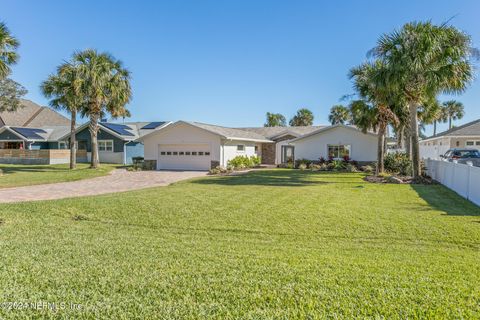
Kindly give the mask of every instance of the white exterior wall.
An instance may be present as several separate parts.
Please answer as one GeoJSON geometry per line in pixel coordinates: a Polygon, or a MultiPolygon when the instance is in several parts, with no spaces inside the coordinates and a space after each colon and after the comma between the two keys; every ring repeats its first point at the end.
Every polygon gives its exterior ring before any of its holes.
{"type": "Polygon", "coordinates": [[[220,137],[217,135],[196,127],[182,123],[174,125],[170,125],[164,128],[143,138],[144,146],[144,160],[157,160],[159,152],[158,148],[159,144],[184,144],[188,145],[197,144],[208,144],[211,148],[211,160],[217,161],[221,161],[220,156],[220,137]]]}
{"type": "Polygon", "coordinates": [[[328,159],[328,145],[351,145],[350,156],[351,159],[357,161],[376,161],[377,155],[377,136],[370,134],[365,134],[358,130],[352,128],[342,127],[335,127],[319,133],[291,143],[295,146],[295,159],[302,159],[317,160],[321,157],[328,159]]]}
{"type": "Polygon", "coordinates": [[[475,167],[467,165],[444,161],[427,159],[426,161],[427,173],[435,180],[456,192],[463,197],[480,206],[480,188],[477,187],[480,185],[480,167],[475,167]]]}
{"type": "Polygon", "coordinates": [[[220,162],[222,166],[228,166],[228,161],[238,156],[248,156],[248,157],[256,155],[255,150],[255,146],[258,143],[248,141],[226,140],[224,142],[223,140],[221,161],[220,162]],[[236,146],[241,144],[246,146],[244,151],[238,151],[236,146]]]}
{"type": "MultiPolygon", "coordinates": [[[[107,152],[99,151],[99,159],[100,163],[124,164],[124,152],[107,152]]],[[[91,160],[91,152],[87,152],[87,161],[90,162],[91,160]]]]}
{"type": "Polygon", "coordinates": [[[442,155],[446,153],[446,152],[450,147],[450,138],[444,138],[440,139],[441,138],[427,141],[421,141],[420,144],[420,157],[423,159],[431,158],[432,159],[440,159],[440,155],[442,155]]]}

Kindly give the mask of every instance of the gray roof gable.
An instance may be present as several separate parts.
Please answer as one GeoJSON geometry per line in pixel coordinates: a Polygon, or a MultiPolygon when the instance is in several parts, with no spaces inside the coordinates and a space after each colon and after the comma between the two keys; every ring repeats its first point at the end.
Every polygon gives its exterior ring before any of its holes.
{"type": "Polygon", "coordinates": [[[437,134],[422,140],[426,140],[440,137],[459,136],[480,136],[480,119],[475,120],[462,125],[437,134]]]}

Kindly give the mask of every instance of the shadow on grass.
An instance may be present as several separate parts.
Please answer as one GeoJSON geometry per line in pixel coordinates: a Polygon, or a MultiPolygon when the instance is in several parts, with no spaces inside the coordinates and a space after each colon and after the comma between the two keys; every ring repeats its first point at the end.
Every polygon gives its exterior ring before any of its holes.
{"type": "Polygon", "coordinates": [[[457,194],[453,191],[442,185],[418,185],[412,184],[411,186],[423,200],[425,200],[430,208],[445,212],[446,215],[457,216],[480,216],[480,208],[473,203],[457,194]]]}
{"type": "Polygon", "coordinates": [[[227,185],[231,186],[254,185],[263,186],[296,187],[336,183],[345,183],[360,184],[364,181],[359,181],[351,176],[342,175],[341,173],[329,173],[317,172],[313,173],[309,171],[289,170],[264,170],[260,171],[255,171],[247,173],[235,175],[215,177],[210,179],[200,179],[191,181],[191,183],[210,185],[227,185]],[[351,179],[351,181],[336,181],[334,180],[346,178],[351,179]]]}
{"type": "Polygon", "coordinates": [[[23,172],[43,172],[60,171],[64,171],[70,169],[67,167],[58,167],[46,165],[42,166],[41,165],[37,166],[25,165],[20,165],[12,167],[8,166],[4,167],[5,166],[0,166],[0,168],[4,174],[9,174],[23,172]]]}

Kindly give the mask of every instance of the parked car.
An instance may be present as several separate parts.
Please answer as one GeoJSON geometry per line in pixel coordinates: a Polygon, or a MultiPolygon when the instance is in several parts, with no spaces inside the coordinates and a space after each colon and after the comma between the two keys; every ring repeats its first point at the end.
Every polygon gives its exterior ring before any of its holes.
{"type": "Polygon", "coordinates": [[[456,148],[452,149],[449,149],[441,158],[445,160],[446,161],[453,162],[453,160],[457,160],[458,163],[462,163],[464,164],[469,161],[475,166],[476,166],[480,167],[480,151],[476,149],[463,149],[456,148]]]}

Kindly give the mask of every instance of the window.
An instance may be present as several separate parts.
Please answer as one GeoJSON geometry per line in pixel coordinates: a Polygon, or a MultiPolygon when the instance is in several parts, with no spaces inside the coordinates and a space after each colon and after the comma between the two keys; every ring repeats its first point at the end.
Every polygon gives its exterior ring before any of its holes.
{"type": "Polygon", "coordinates": [[[350,145],[328,145],[328,157],[332,159],[342,159],[346,157],[350,158],[350,152],[351,148],[350,145]]]}
{"type": "Polygon", "coordinates": [[[166,155],[166,153],[167,152],[163,151],[159,154],[164,155],[166,155]]]}
{"type": "Polygon", "coordinates": [[[167,151],[166,154],[167,155],[171,155],[171,152],[167,151]]]}
{"type": "Polygon", "coordinates": [[[205,152],[205,156],[209,156],[210,154],[210,152],[205,152]]]}
{"type": "Polygon", "coordinates": [[[460,146],[460,142],[458,141],[456,141],[456,147],[459,147],[460,146]]]}
{"type": "Polygon", "coordinates": [[[59,141],[58,144],[58,149],[68,149],[68,145],[66,141],[59,141]]]}
{"type": "Polygon", "coordinates": [[[204,152],[198,152],[199,157],[200,156],[203,156],[204,154],[204,152]]]}
{"type": "Polygon", "coordinates": [[[186,150],[185,155],[191,155],[191,152],[187,151],[186,150]]]}
{"type": "Polygon", "coordinates": [[[178,155],[178,152],[173,152],[173,155],[178,155]]]}
{"type": "Polygon", "coordinates": [[[180,150],[179,155],[184,155],[184,153],[185,152],[181,151],[180,150]]]}
{"type": "Polygon", "coordinates": [[[197,152],[192,152],[191,154],[192,156],[196,156],[197,154],[197,152]]]}
{"type": "Polygon", "coordinates": [[[113,152],[113,140],[99,140],[98,143],[98,150],[104,152],[113,152]]]}
{"type": "Polygon", "coordinates": [[[468,146],[480,146],[480,140],[476,141],[466,141],[465,145],[468,146]]]}
{"type": "Polygon", "coordinates": [[[237,145],[237,151],[243,151],[241,152],[245,151],[245,145],[237,145]]]}
{"type": "Polygon", "coordinates": [[[258,151],[258,145],[255,145],[255,149],[254,150],[256,154],[258,151]]]}

